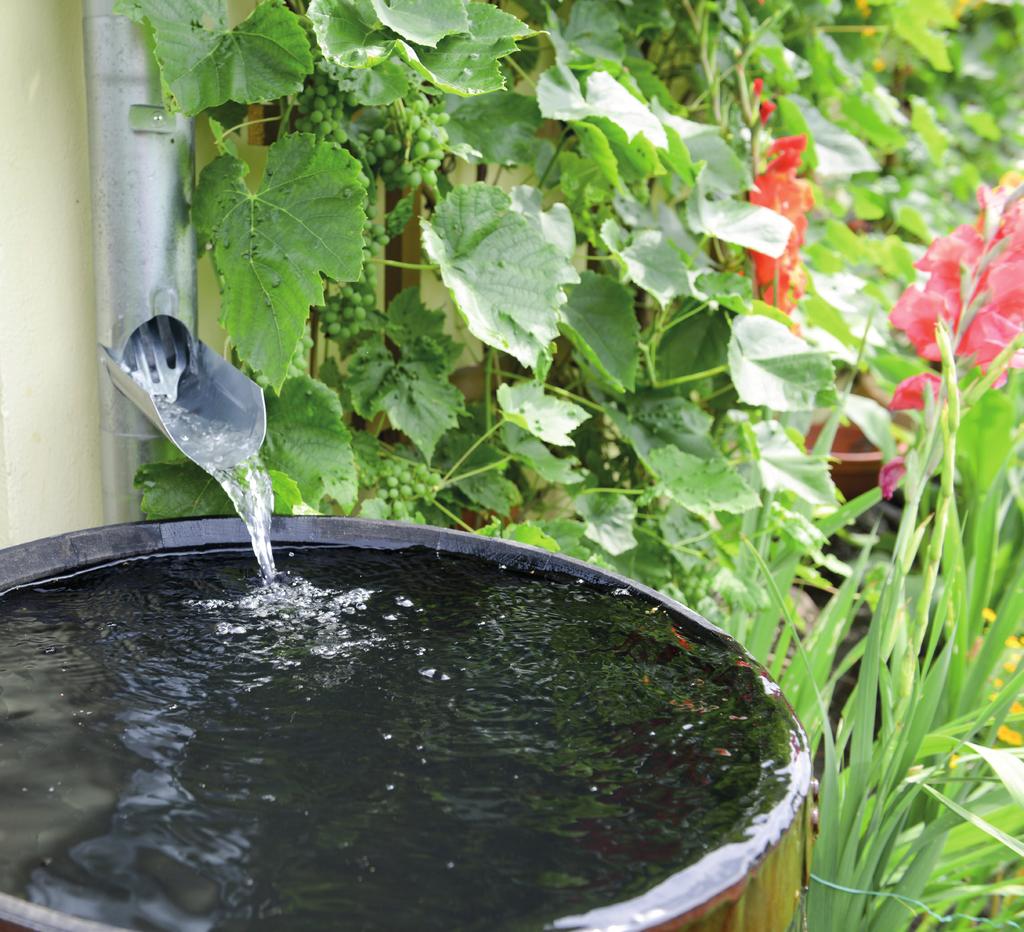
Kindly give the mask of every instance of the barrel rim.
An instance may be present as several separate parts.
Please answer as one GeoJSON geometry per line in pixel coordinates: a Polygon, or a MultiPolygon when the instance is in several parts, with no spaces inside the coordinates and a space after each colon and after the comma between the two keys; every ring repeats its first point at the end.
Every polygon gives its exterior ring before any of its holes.
{"type": "MultiPolygon", "coordinates": [[[[767,689],[776,693],[789,710],[792,721],[790,785],[785,797],[755,826],[748,827],[746,841],[725,844],[636,898],[555,921],[550,929],[596,930],[613,922],[618,925],[629,910],[629,929],[681,928],[687,920],[706,915],[710,906],[740,898],[752,873],[776,849],[790,830],[802,830],[801,817],[809,801],[813,775],[807,739],[801,723],[770,676],[735,639],[684,605],[632,579],[574,558],[519,542],[426,525],[330,516],[274,517],[270,535],[273,546],[331,546],[394,550],[422,547],[449,554],[473,557],[518,571],[568,574],[594,585],[623,587],[729,642],[759,672],[767,689]]],[[[17,589],[131,559],[189,551],[249,547],[250,537],[240,518],[207,517],[108,525],[65,533],[0,549],[0,597],[17,589]]],[[[25,928],[50,932],[115,932],[118,927],[74,916],[0,892],[0,930],[25,928]]]]}

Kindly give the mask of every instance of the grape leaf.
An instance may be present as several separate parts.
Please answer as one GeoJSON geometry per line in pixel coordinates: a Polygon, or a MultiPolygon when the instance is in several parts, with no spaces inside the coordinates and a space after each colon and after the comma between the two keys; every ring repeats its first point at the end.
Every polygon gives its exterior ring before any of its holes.
{"type": "Polygon", "coordinates": [[[641,133],[651,144],[666,149],[669,143],[663,125],[646,104],[632,94],[608,72],[598,71],[589,75],[585,95],[578,80],[569,67],[556,63],[541,75],[537,85],[537,99],[542,115],[551,119],[577,121],[592,117],[605,118],[621,128],[629,141],[641,133]]]}
{"type": "Polygon", "coordinates": [[[636,515],[636,506],[629,496],[615,493],[597,492],[580,494],[574,498],[573,503],[577,512],[585,521],[585,536],[596,543],[614,557],[637,547],[637,542],[633,532],[636,515]]]}
{"type": "Polygon", "coordinates": [[[571,263],[576,247],[576,239],[572,216],[565,204],[555,203],[546,211],[541,208],[543,194],[539,189],[524,185],[516,185],[509,190],[512,210],[526,217],[547,242],[551,244],[565,261],[565,265],[558,276],[562,284],[574,284],[579,282],[579,275],[571,263]]]}
{"type": "Polygon", "coordinates": [[[350,433],[343,422],[341,405],[336,393],[318,380],[304,375],[290,378],[284,383],[279,395],[267,394],[267,436],[260,456],[268,467],[282,471],[294,479],[300,490],[304,501],[317,509],[325,496],[331,497],[346,511],[355,504],[358,487],[350,433]]]}
{"type": "Polygon", "coordinates": [[[406,94],[409,88],[408,69],[398,62],[389,60],[370,68],[356,69],[350,71],[351,88],[350,93],[355,95],[356,100],[361,104],[368,106],[382,106],[393,102],[406,94]]]}
{"type": "Polygon", "coordinates": [[[734,195],[749,189],[751,185],[751,175],[748,166],[740,160],[733,148],[722,138],[720,129],[716,126],[694,122],[669,114],[663,110],[656,110],[670,130],[675,132],[687,150],[693,163],[703,161],[705,165],[701,173],[707,191],[722,196],[734,195]]]}
{"type": "Polygon", "coordinates": [[[687,201],[687,218],[691,229],[696,233],[702,233],[745,248],[757,251],[772,258],[778,258],[784,252],[794,228],[793,223],[783,215],[769,208],[730,198],[715,199],[710,193],[705,180],[706,166],[698,178],[697,187],[687,201]]]}
{"type": "Polygon", "coordinates": [[[588,271],[583,271],[579,285],[570,292],[569,299],[562,309],[562,328],[577,349],[609,382],[619,392],[634,390],[638,355],[639,326],[634,307],[632,290],[611,278],[588,271]]]}
{"type": "Polygon", "coordinates": [[[152,463],[142,466],[135,475],[134,485],[143,492],[141,507],[148,520],[155,520],[183,517],[225,516],[234,515],[236,511],[227,495],[215,479],[191,461],[171,463],[152,463]]]}
{"type": "Polygon", "coordinates": [[[709,437],[713,419],[698,406],[685,398],[655,391],[648,391],[629,398],[629,405],[623,410],[611,404],[605,406],[605,413],[644,461],[652,450],[669,445],[702,458],[714,456],[714,448],[709,437]]]}
{"type": "Polygon", "coordinates": [[[200,240],[213,243],[213,259],[222,282],[222,322],[242,359],[265,375],[273,388],[281,385],[306,322],[310,305],[322,305],[324,295],[321,271],[337,281],[353,281],[360,276],[366,191],[360,179],[360,164],[349,153],[305,134],[289,134],[270,147],[266,171],[258,190],[252,195],[245,184],[246,164],[232,155],[222,155],[204,169],[196,192],[193,217],[200,240]]]}
{"type": "Polygon", "coordinates": [[[458,415],[464,411],[463,395],[448,381],[451,355],[435,338],[421,335],[402,345],[400,360],[396,360],[377,337],[363,343],[350,363],[347,383],[356,412],[365,418],[371,418],[381,412],[385,412],[393,427],[407,435],[429,462],[440,436],[458,424],[458,415]]]}
{"type": "Polygon", "coordinates": [[[531,164],[535,158],[539,141],[536,134],[542,122],[535,98],[510,92],[497,92],[473,97],[448,97],[447,108],[451,118],[447,128],[451,142],[455,145],[467,145],[480,154],[471,160],[510,166],[522,163],[531,164]]]}
{"type": "Polygon", "coordinates": [[[516,40],[532,35],[533,31],[517,18],[487,3],[471,0],[465,5],[469,23],[466,33],[446,36],[438,42],[436,48],[419,46],[402,41],[398,43],[399,51],[411,66],[441,90],[463,96],[475,95],[501,90],[506,86],[497,61],[517,49],[516,40]]]}
{"type": "Polygon", "coordinates": [[[318,43],[325,57],[330,61],[343,67],[360,68],[374,66],[388,59],[395,49],[397,38],[378,21],[370,0],[312,0],[306,12],[312,23],[318,43]]]}
{"type": "Polygon", "coordinates": [[[601,230],[602,237],[610,249],[622,259],[630,279],[654,297],[664,307],[668,305],[677,297],[691,292],[689,272],[678,249],[661,230],[642,230],[635,232],[629,245],[623,245],[622,231],[614,221],[606,221],[601,230]]]}
{"type": "Polygon", "coordinates": [[[836,492],[830,477],[827,458],[810,455],[799,449],[777,421],[766,421],[755,425],[754,430],[758,445],[758,455],[757,466],[763,487],[771,492],[788,491],[795,493],[800,500],[811,504],[834,505],[836,501],[836,492]]]}
{"type": "Polygon", "coordinates": [[[571,70],[565,65],[557,62],[541,74],[537,82],[536,97],[541,113],[545,118],[569,121],[583,120],[593,115],[593,111],[583,94],[579,81],[571,70]]]}
{"type": "Polygon", "coordinates": [[[439,205],[429,220],[421,219],[423,246],[430,259],[439,265],[442,278],[452,294],[473,335],[489,345],[504,350],[526,366],[535,366],[557,334],[558,311],[565,298],[560,284],[566,279],[568,263],[527,218],[511,209],[511,198],[498,188],[479,183],[467,186],[456,186],[439,205]]]}
{"type": "Polygon", "coordinates": [[[568,434],[591,416],[584,409],[572,402],[559,399],[544,393],[543,386],[530,382],[526,382],[513,386],[502,384],[497,390],[497,400],[506,418],[516,425],[542,440],[555,445],[570,446],[574,443],[568,434]]]}
{"type": "Polygon", "coordinates": [[[573,122],[573,128],[578,140],[580,154],[584,160],[596,167],[607,182],[617,190],[622,191],[623,185],[619,171],[618,162],[607,137],[600,128],[590,122],[573,122]]]}
{"type": "Polygon", "coordinates": [[[508,451],[547,482],[559,485],[571,485],[582,481],[585,476],[576,470],[580,467],[578,459],[572,456],[559,457],[553,454],[546,445],[511,422],[505,422],[502,426],[502,437],[508,451]]]}
{"type": "Polygon", "coordinates": [[[434,47],[441,38],[450,34],[469,31],[469,23],[464,0],[377,0],[370,0],[380,22],[407,40],[422,45],[434,47]]]}
{"type": "MultiPolygon", "coordinates": [[[[152,463],[142,466],[135,475],[134,485],[143,491],[141,507],[148,520],[213,516],[234,516],[236,511],[226,493],[215,479],[191,461],[152,463]]],[[[276,470],[268,470],[272,482],[275,514],[290,515],[297,508],[304,512],[298,487],[291,477],[276,470]]]]}
{"type": "Polygon", "coordinates": [[[715,512],[722,511],[740,515],[759,504],[759,498],[742,477],[723,459],[717,458],[706,460],[686,453],[674,447],[666,446],[651,451],[647,460],[659,481],[659,491],[684,508],[710,521],[715,512]]]}
{"type": "Polygon", "coordinates": [[[260,3],[248,17],[232,30],[227,27],[225,3],[208,0],[133,0],[118,4],[117,10],[137,19],[144,15],[153,29],[155,54],[164,80],[182,111],[190,115],[230,100],[242,103],[270,100],[300,91],[304,78],[313,70],[313,61],[307,37],[297,17],[279,0],[260,3]]]}
{"type": "Polygon", "coordinates": [[[631,141],[638,134],[643,134],[649,142],[660,148],[667,148],[668,142],[663,126],[647,105],[632,94],[608,72],[598,71],[590,75],[587,81],[586,99],[593,116],[606,118],[623,129],[631,141]]]}
{"type": "Polygon", "coordinates": [[[565,41],[570,49],[579,56],[588,56],[598,60],[620,62],[625,54],[625,43],[619,31],[619,18],[616,14],[614,6],[605,0],[576,0],[571,7],[568,25],[565,31],[565,41]]]}
{"type": "Polygon", "coordinates": [[[812,349],[806,342],[792,334],[786,327],[764,316],[738,317],[734,323],[728,354],[729,366],[733,382],[741,400],[748,404],[768,407],[778,411],[808,410],[834,400],[834,369],[828,353],[812,349]]]}

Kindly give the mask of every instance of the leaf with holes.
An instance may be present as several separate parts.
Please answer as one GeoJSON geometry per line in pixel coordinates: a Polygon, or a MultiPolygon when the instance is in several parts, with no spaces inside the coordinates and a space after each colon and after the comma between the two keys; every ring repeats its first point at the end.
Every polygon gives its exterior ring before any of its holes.
{"type": "Polygon", "coordinates": [[[542,386],[535,383],[521,383],[515,386],[504,384],[499,387],[497,397],[499,404],[508,420],[547,443],[564,446],[571,446],[573,442],[569,434],[591,416],[583,408],[571,402],[559,399],[545,393],[542,386]]]}
{"type": "Polygon", "coordinates": [[[297,16],[285,7],[283,0],[273,0],[259,4],[250,16],[233,29],[227,28],[225,4],[199,0],[132,0],[117,4],[117,9],[135,19],[146,18],[153,30],[155,55],[161,67],[162,76],[182,111],[191,115],[229,100],[244,103],[270,100],[300,91],[304,79],[314,68],[308,40],[297,16]]]}
{"type": "Polygon", "coordinates": [[[738,472],[723,459],[717,458],[706,460],[686,453],[674,447],[663,447],[650,451],[648,461],[659,482],[659,491],[682,507],[709,521],[716,512],[742,514],[760,504],[758,496],[738,472]]]}
{"type": "Polygon", "coordinates": [[[222,156],[203,169],[192,214],[200,240],[212,243],[212,254],[222,285],[221,321],[243,361],[264,374],[274,389],[283,383],[294,351],[305,327],[310,305],[322,305],[324,296],[321,272],[338,281],[353,281],[360,276],[366,196],[359,163],[348,153],[305,134],[291,134],[270,147],[266,171],[257,192],[251,194],[245,183],[246,164],[230,154],[222,156]]]}

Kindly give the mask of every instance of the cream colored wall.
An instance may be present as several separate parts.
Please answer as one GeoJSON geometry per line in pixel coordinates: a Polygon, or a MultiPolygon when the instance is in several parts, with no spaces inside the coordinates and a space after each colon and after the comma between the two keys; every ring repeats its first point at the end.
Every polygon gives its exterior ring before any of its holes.
{"type": "MultiPolygon", "coordinates": [[[[0,547],[102,523],[89,175],[80,0],[0,0],[0,85],[5,91],[0,97],[0,547]]],[[[220,294],[208,259],[199,263],[200,337],[220,350],[224,334],[216,324],[220,294]]],[[[197,161],[201,165],[215,155],[206,125],[197,126],[197,161]]],[[[241,19],[252,6],[252,0],[229,0],[233,19],[241,19]]]]}
{"type": "Polygon", "coordinates": [[[82,57],[81,12],[79,0],[0,0],[0,120],[0,547],[101,522],[94,312],[92,290],[87,132],[82,57]]]}

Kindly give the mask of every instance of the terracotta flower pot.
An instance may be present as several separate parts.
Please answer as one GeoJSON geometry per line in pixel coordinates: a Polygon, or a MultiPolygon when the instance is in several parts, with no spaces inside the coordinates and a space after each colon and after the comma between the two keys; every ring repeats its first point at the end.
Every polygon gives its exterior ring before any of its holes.
{"type": "MultiPolygon", "coordinates": [[[[838,427],[830,453],[832,480],[848,501],[878,485],[879,472],[883,463],[882,452],[874,446],[856,425],[851,424],[838,427]]],[[[807,444],[809,448],[815,443],[822,425],[813,425],[807,436],[807,444]]]]}

